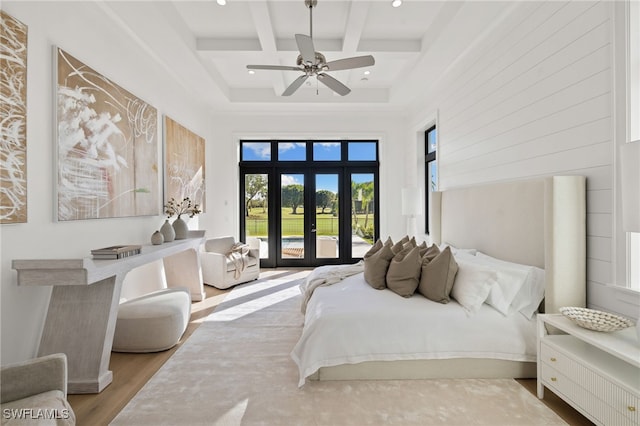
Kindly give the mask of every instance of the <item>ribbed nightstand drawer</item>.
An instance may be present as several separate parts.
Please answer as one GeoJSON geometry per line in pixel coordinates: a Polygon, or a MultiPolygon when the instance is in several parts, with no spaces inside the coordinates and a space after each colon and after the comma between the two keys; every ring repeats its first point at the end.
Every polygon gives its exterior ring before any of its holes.
{"type": "Polygon", "coordinates": [[[558,351],[553,347],[548,345],[543,341],[541,345],[541,352],[540,357],[542,361],[552,367],[561,371],[566,371],[569,360],[567,357],[558,351]]]}
{"type": "MultiPolygon", "coordinates": [[[[636,422],[640,419],[638,415],[639,405],[639,399],[628,391],[611,382],[611,379],[596,372],[589,366],[584,365],[580,362],[571,359],[556,352],[556,356],[558,360],[558,370],[562,371],[568,380],[585,389],[600,400],[605,402],[608,407],[636,422]]],[[[608,414],[604,417],[611,418],[608,414]]]]}
{"type": "Polygon", "coordinates": [[[543,362],[542,369],[542,376],[541,378],[547,387],[575,401],[574,389],[577,385],[571,382],[571,380],[554,368],[543,362]]]}
{"type": "Polygon", "coordinates": [[[624,407],[624,411],[618,408],[614,408],[607,404],[597,397],[586,388],[579,384],[571,380],[566,376],[550,366],[543,363],[542,368],[542,382],[551,390],[584,414],[589,416],[593,416],[593,420],[600,424],[606,425],[627,426],[637,425],[637,411],[630,411],[628,407],[624,407]]]}

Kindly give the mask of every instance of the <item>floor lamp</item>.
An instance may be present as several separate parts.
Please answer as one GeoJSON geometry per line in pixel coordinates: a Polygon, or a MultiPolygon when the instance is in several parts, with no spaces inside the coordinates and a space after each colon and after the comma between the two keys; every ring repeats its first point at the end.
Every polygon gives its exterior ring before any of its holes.
{"type": "Polygon", "coordinates": [[[411,237],[417,234],[416,216],[422,213],[422,194],[420,188],[416,187],[402,188],[402,214],[407,217],[407,235],[411,237]]]}
{"type": "MultiPolygon", "coordinates": [[[[621,185],[622,201],[623,229],[627,232],[640,232],[640,140],[622,145],[620,149],[621,167],[621,185]]],[[[640,320],[636,324],[637,335],[640,344],[640,320]]]]}

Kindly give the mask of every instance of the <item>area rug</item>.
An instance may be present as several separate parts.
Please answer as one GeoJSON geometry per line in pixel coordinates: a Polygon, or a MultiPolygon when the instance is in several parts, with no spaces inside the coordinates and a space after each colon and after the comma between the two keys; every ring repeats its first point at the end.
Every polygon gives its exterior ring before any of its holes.
{"type": "Polygon", "coordinates": [[[328,425],[565,425],[564,421],[513,379],[482,379],[362,381],[307,382],[302,388],[298,388],[297,368],[289,355],[301,333],[304,318],[300,312],[301,297],[298,285],[307,272],[301,271],[290,275],[252,282],[235,288],[128,404],[111,424],[116,425],[328,425]]]}

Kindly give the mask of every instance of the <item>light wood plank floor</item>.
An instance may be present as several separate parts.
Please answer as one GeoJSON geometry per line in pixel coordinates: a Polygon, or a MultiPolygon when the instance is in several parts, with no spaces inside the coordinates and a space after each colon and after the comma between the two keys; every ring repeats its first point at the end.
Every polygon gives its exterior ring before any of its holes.
{"type": "MultiPolygon", "coordinates": [[[[205,285],[206,297],[202,302],[193,302],[191,321],[181,341],[173,348],[164,352],[144,354],[111,353],[110,368],[113,372],[113,382],[99,394],[77,395],[69,395],[68,399],[76,415],[78,426],[89,426],[108,425],[153,375],[188,338],[199,325],[201,320],[212,312],[217,305],[222,302],[229,290],[221,290],[205,285]]],[[[589,426],[594,424],[587,419],[551,392],[546,390],[543,402],[571,425],[580,426],[589,426]]],[[[536,394],[536,381],[532,379],[524,379],[517,381],[534,395],[536,394]]]]}

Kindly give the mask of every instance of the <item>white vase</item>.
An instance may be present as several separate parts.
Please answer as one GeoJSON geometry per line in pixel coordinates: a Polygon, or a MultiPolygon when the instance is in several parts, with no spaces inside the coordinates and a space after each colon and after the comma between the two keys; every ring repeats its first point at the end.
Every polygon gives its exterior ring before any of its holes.
{"type": "Polygon", "coordinates": [[[151,243],[154,245],[161,245],[164,241],[164,237],[162,233],[158,230],[154,232],[151,237],[151,243]]]}
{"type": "Polygon", "coordinates": [[[168,220],[165,220],[165,222],[160,229],[160,231],[162,234],[164,238],[164,242],[170,242],[174,241],[175,237],[176,237],[174,228],[173,227],[169,222],[168,220]]]}
{"type": "Polygon", "coordinates": [[[175,232],[175,238],[176,240],[185,239],[187,238],[188,231],[188,227],[186,222],[181,218],[179,217],[174,221],[172,225],[175,232]]]}

